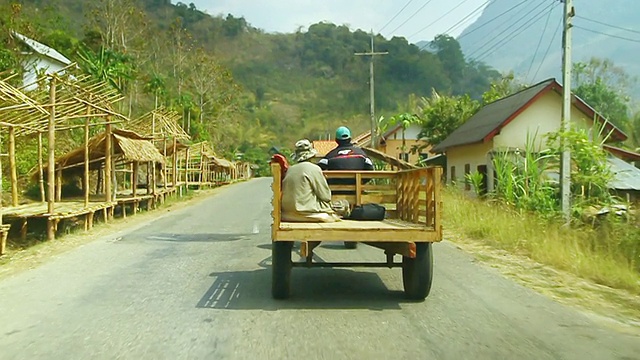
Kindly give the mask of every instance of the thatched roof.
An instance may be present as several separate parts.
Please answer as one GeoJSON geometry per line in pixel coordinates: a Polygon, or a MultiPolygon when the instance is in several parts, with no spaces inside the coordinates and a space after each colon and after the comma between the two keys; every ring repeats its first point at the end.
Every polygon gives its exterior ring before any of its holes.
{"type": "Polygon", "coordinates": [[[369,157],[377,159],[385,162],[400,169],[415,169],[420,168],[417,166],[402,160],[393,157],[377,150],[367,147],[362,148],[369,157]]]}
{"type": "Polygon", "coordinates": [[[214,157],[213,156],[212,161],[213,163],[218,166],[224,168],[233,168],[235,167],[233,163],[232,162],[225,159],[214,157]]]}
{"type": "MultiPolygon", "coordinates": [[[[143,162],[151,162],[164,163],[164,158],[152,143],[149,138],[144,137],[134,132],[120,129],[114,129],[112,133],[114,160],[117,162],[130,162],[134,161],[143,162]]],[[[89,139],[89,153],[90,169],[97,169],[101,167],[105,157],[105,151],[106,133],[103,132],[89,139]]],[[[83,169],[84,165],[84,146],[75,149],[61,156],[56,159],[56,165],[62,167],[64,172],[77,171],[83,169]]],[[[38,175],[37,169],[31,175],[37,177],[38,175]]],[[[48,167],[48,163],[44,165],[45,172],[48,167]]]]}
{"type": "Polygon", "coordinates": [[[191,145],[189,148],[190,156],[191,161],[199,161],[203,157],[208,159],[212,165],[224,168],[231,168],[235,167],[234,163],[230,161],[217,156],[214,151],[210,143],[204,140],[203,142],[191,145]]]}
{"type": "MultiPolygon", "coordinates": [[[[168,142],[166,145],[166,155],[167,157],[171,156],[177,151],[181,151],[185,149],[189,148],[189,145],[183,143],[177,140],[175,148],[173,142],[168,142]]],[[[160,142],[155,145],[161,154],[165,155],[165,151],[164,144],[160,142]]]]}

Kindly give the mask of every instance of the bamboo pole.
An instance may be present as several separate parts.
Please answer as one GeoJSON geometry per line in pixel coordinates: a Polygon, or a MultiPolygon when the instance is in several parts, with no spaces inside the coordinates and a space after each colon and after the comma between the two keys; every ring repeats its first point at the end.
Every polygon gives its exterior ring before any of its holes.
{"type": "Polygon", "coordinates": [[[132,191],[132,196],[135,198],[137,194],[138,171],[139,167],[139,162],[134,160],[133,165],[133,169],[131,177],[132,191]]]}
{"type": "Polygon", "coordinates": [[[178,175],[177,171],[178,167],[177,163],[178,161],[177,140],[177,139],[174,135],[173,142],[173,168],[172,181],[174,189],[177,185],[178,181],[178,175]]]}
{"type": "Polygon", "coordinates": [[[56,170],[56,201],[61,201],[62,181],[62,167],[58,167],[56,170]]]}
{"type": "Polygon", "coordinates": [[[185,167],[184,171],[185,175],[185,183],[188,189],[189,175],[189,153],[190,147],[187,147],[185,151],[185,167]]]}
{"type": "Polygon", "coordinates": [[[10,172],[11,190],[12,206],[18,206],[18,183],[17,174],[16,157],[15,148],[16,144],[15,135],[15,127],[11,126],[9,128],[9,160],[10,172]]]}
{"type": "MultiPolygon", "coordinates": [[[[3,223],[2,222],[3,205],[2,204],[2,188],[3,184],[2,173],[3,175],[2,168],[2,162],[1,160],[2,156],[0,156],[0,227],[3,223]]],[[[2,144],[2,136],[0,136],[0,152],[1,154],[2,144]]],[[[0,247],[4,246],[3,238],[0,238],[0,247]]],[[[5,248],[1,248],[0,255],[1,255],[5,248]]]]}
{"type": "Polygon", "coordinates": [[[168,176],[167,169],[168,171],[167,164],[167,138],[166,135],[163,139],[163,155],[164,163],[162,167],[163,183],[163,187],[166,191],[167,187],[167,180],[168,176]]]}
{"type": "Polygon", "coordinates": [[[146,162],[147,173],[146,174],[146,179],[147,189],[146,193],[148,196],[151,192],[151,181],[150,162],[146,162]]]}
{"type": "Polygon", "coordinates": [[[42,132],[38,131],[38,155],[37,153],[38,158],[39,186],[40,194],[40,198],[43,203],[46,201],[45,192],[44,182],[43,167],[43,153],[42,149],[43,145],[42,132]]]}
{"type": "MultiPolygon", "coordinates": [[[[84,202],[84,206],[88,208],[89,202],[89,195],[90,191],[89,186],[89,119],[88,116],[85,120],[84,129],[84,175],[83,182],[84,202]]],[[[87,107],[87,111],[89,114],[91,110],[90,107],[87,107]]]]}
{"type": "Polygon", "coordinates": [[[111,125],[109,122],[105,127],[105,164],[104,168],[105,194],[105,201],[108,202],[112,201],[112,181],[113,177],[112,160],[112,132],[111,125]]]}
{"type": "MultiPolygon", "coordinates": [[[[47,168],[48,176],[48,214],[53,216],[55,209],[54,199],[55,193],[55,128],[56,108],[55,104],[56,96],[56,79],[51,77],[49,85],[50,89],[49,99],[51,103],[49,110],[50,113],[48,125],[48,170],[47,168]]],[[[53,220],[48,219],[47,224],[47,238],[52,241],[55,237],[55,224],[53,220]]]]}

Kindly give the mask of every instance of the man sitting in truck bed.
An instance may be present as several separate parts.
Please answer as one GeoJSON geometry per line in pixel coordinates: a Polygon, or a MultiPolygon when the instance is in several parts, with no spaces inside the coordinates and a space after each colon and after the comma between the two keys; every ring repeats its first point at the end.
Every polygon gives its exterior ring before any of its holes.
{"type": "MultiPolygon", "coordinates": [[[[318,165],[323,170],[374,170],[372,161],[361,148],[351,143],[351,132],[347,127],[341,126],[336,131],[336,141],[338,146],[327,154],[325,157],[318,161],[318,165]]],[[[351,185],[355,184],[354,179],[329,179],[329,184],[351,185]]],[[[340,192],[336,191],[336,194],[349,194],[352,192],[340,192]]]]}
{"type": "Polygon", "coordinates": [[[341,220],[331,206],[331,190],[319,166],[309,161],[317,152],[312,146],[309,140],[303,139],[296,142],[294,159],[297,163],[289,167],[282,183],[282,196],[281,217],[283,221],[296,222],[333,222],[341,220]]]}

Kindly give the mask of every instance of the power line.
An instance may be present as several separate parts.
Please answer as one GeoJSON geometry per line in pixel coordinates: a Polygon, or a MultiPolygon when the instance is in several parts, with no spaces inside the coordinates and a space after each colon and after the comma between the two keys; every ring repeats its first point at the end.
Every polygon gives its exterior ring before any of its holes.
{"type": "Polygon", "coordinates": [[[579,16],[576,15],[576,18],[578,18],[595,23],[603,25],[614,28],[631,32],[635,33],[640,34],[640,31],[635,30],[627,28],[621,27],[603,22],[597,20],[591,19],[585,17],[579,16]]]}
{"type": "Polygon", "coordinates": [[[534,63],[539,49],[545,34],[546,34],[546,30],[553,11],[549,11],[546,21],[535,51],[528,69],[526,75],[524,79],[528,79],[529,75],[534,63]]]}
{"type": "MultiPolygon", "coordinates": [[[[482,45],[477,49],[470,54],[469,53],[469,58],[473,58],[475,54],[477,54],[482,51],[483,51],[481,54],[475,57],[477,61],[478,60],[493,51],[501,47],[512,39],[531,26],[541,18],[547,10],[551,10],[557,3],[551,3],[520,26],[514,30],[512,30],[511,34],[505,38],[497,42],[492,45],[488,45],[494,40],[497,39],[501,36],[507,31],[511,30],[511,26],[505,29],[497,35],[494,39],[490,40],[482,45]],[[482,50],[487,47],[485,46],[489,46],[488,50],[482,50]]],[[[530,14],[526,14],[514,22],[516,24],[525,18],[530,14]]],[[[536,8],[545,3],[542,3],[535,8],[536,8]]]]}
{"type": "Polygon", "coordinates": [[[382,29],[383,30],[389,25],[413,2],[413,0],[409,0],[391,19],[379,30],[378,29],[378,33],[381,33],[382,29]]]}
{"type": "Polygon", "coordinates": [[[523,0],[523,1],[517,4],[500,14],[486,22],[473,29],[466,33],[461,35],[458,39],[459,40],[464,37],[480,29],[498,19],[504,15],[510,12],[521,5],[526,3],[529,0],[523,0]]]}
{"type": "Polygon", "coordinates": [[[487,56],[491,53],[499,49],[505,45],[518,36],[533,25],[544,16],[544,12],[547,10],[549,11],[553,11],[553,7],[558,4],[552,4],[551,6],[545,9],[516,29],[508,37],[497,43],[492,46],[481,54],[476,57],[476,60],[479,61],[487,56]]]}
{"type": "Polygon", "coordinates": [[[480,5],[476,8],[470,13],[462,19],[453,25],[448,29],[443,33],[447,33],[455,29],[462,24],[471,17],[475,15],[475,14],[483,9],[491,0],[489,0],[484,3],[480,5]]]}
{"type": "Polygon", "coordinates": [[[392,34],[403,26],[414,17],[432,1],[433,0],[427,0],[424,4],[407,19],[397,27],[389,33],[391,33],[392,34]]]}
{"type": "MultiPolygon", "coordinates": [[[[485,4],[486,4],[491,0],[488,0],[488,1],[479,6],[466,16],[448,29],[442,32],[446,34],[450,32],[450,31],[458,26],[476,13],[483,8],[485,4]]],[[[424,45],[418,50],[423,50],[430,45],[428,43],[424,45]]]]}
{"type": "Polygon", "coordinates": [[[590,32],[599,34],[607,36],[614,38],[625,40],[633,42],[640,43],[640,40],[636,39],[633,39],[616,35],[606,33],[590,29],[575,25],[574,26],[574,27],[580,29],[585,30],[590,32]]]}
{"type": "Polygon", "coordinates": [[[522,8],[515,13],[512,17],[501,23],[493,29],[484,36],[489,39],[481,45],[474,50],[468,57],[472,57],[474,53],[475,54],[483,50],[487,46],[497,39],[506,32],[510,30],[514,26],[525,19],[530,13],[536,10],[542,6],[546,3],[543,1],[536,5],[526,13],[518,18],[512,22],[514,17],[520,15],[524,11],[528,9],[526,7],[522,8]],[[496,31],[500,31],[498,34],[492,37],[490,36],[496,31]],[[506,25],[508,26],[501,30],[502,26],[506,25]]]}
{"type": "Polygon", "coordinates": [[[542,66],[546,60],[547,56],[561,26],[563,22],[562,16],[556,28],[553,36],[546,50],[542,60],[538,66],[534,75],[531,80],[534,81],[538,74],[542,66]]]}
{"type": "Polygon", "coordinates": [[[420,33],[436,23],[441,20],[469,0],[464,0],[461,2],[453,8],[451,9],[441,16],[415,33],[409,36],[409,38],[411,38],[416,35],[420,33]]]}

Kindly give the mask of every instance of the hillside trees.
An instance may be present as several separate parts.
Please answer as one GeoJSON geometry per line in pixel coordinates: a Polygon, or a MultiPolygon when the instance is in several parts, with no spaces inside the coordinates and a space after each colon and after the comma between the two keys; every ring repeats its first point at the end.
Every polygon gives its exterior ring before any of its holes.
{"type": "Polygon", "coordinates": [[[579,62],[574,65],[574,70],[572,76],[575,83],[575,88],[574,93],[580,97],[609,120],[617,126],[621,128],[626,128],[629,121],[629,97],[627,94],[630,84],[635,80],[629,77],[622,68],[617,67],[609,60],[596,58],[592,58],[587,62],[579,62]]]}
{"type": "Polygon", "coordinates": [[[92,9],[90,17],[92,25],[96,27],[101,35],[103,47],[119,51],[126,52],[131,45],[131,43],[141,39],[145,33],[146,25],[146,14],[141,8],[140,3],[136,0],[98,0],[92,9]]]}

